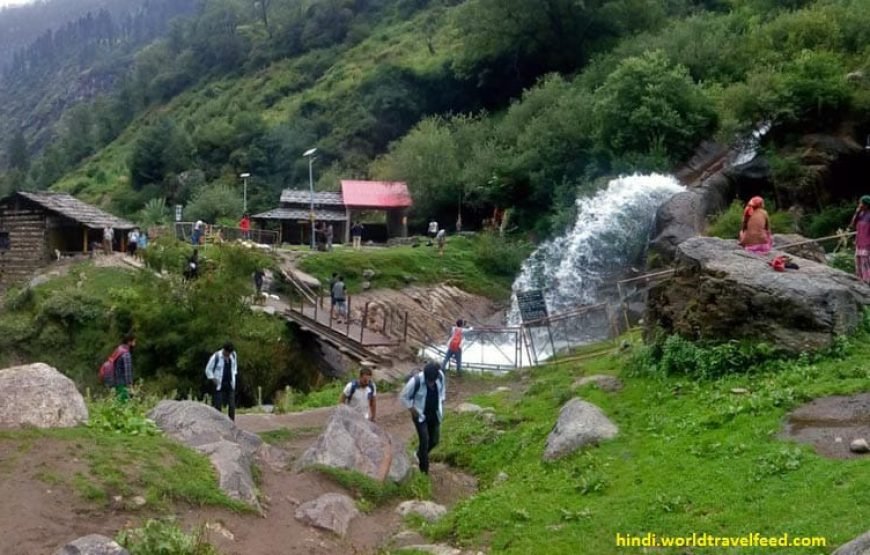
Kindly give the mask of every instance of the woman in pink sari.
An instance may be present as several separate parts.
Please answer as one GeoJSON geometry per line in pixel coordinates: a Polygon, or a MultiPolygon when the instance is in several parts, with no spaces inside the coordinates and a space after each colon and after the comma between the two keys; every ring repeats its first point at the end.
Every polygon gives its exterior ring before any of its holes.
{"type": "Polygon", "coordinates": [[[850,225],[856,232],[856,247],[855,256],[856,274],[859,279],[870,285],[870,195],[866,195],[861,197],[858,207],[850,225]]]}
{"type": "Polygon", "coordinates": [[[772,249],[772,239],[770,231],[770,226],[768,214],[764,209],[764,201],[760,196],[751,198],[744,211],[743,221],[739,237],[739,243],[746,251],[758,254],[767,254],[772,249]]]}

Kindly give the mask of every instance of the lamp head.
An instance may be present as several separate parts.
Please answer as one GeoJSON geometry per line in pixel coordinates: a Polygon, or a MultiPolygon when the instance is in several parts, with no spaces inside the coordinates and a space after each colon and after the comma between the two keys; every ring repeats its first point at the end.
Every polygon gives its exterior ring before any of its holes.
{"type": "Polygon", "coordinates": [[[243,173],[241,173],[240,176],[242,178],[247,178],[251,176],[251,174],[247,172],[243,173]]]}
{"type": "Polygon", "coordinates": [[[311,148],[303,153],[303,156],[306,157],[313,155],[317,150],[317,148],[311,148]]]}

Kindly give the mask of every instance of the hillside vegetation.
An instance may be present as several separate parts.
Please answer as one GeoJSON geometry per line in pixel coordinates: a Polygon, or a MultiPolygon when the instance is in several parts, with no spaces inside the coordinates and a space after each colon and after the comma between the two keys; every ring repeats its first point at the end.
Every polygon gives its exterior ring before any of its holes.
{"type": "MultiPolygon", "coordinates": [[[[850,133],[857,138],[870,126],[870,93],[867,85],[869,0],[835,0],[772,2],[764,0],[690,1],[613,0],[578,3],[568,0],[525,1],[321,0],[304,6],[262,1],[257,8],[232,0],[209,0],[198,14],[176,23],[165,37],[139,52],[124,84],[110,97],[88,106],[92,121],[63,133],[43,155],[11,164],[19,173],[4,186],[50,187],[68,191],[128,215],[137,215],[149,199],[166,198],[167,204],[221,200],[224,216],[237,217],[238,173],[252,172],[249,190],[253,211],[274,206],[279,188],[304,184],[308,167],[300,153],[317,145],[316,174],[319,188],[335,188],[339,176],[407,179],[416,199],[415,220],[454,221],[458,205],[469,223],[488,216],[494,207],[515,208],[513,222],[521,229],[549,233],[569,220],[575,194],[599,187],[599,178],[619,172],[667,169],[687,158],[699,140],[715,135],[731,141],[764,120],[775,124],[766,145],[773,153],[796,143],[798,135],[814,131],[850,133]],[[114,104],[133,111],[129,125],[111,111],[114,104]]],[[[795,181],[783,204],[801,203],[813,211],[837,198],[821,193],[806,194],[815,184],[795,181]]]]}

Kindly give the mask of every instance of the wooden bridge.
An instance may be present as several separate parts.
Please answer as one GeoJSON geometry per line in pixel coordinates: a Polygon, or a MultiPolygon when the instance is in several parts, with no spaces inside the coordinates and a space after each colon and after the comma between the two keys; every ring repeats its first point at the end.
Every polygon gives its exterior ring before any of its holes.
{"type": "Polygon", "coordinates": [[[317,294],[297,278],[293,273],[284,270],[283,275],[299,294],[298,301],[275,306],[286,319],[299,326],[301,330],[311,333],[334,347],[343,354],[364,364],[388,366],[392,363],[371,349],[381,347],[395,347],[403,344],[407,341],[408,313],[398,314],[381,306],[373,307],[371,302],[359,307],[354,306],[352,296],[347,297],[347,316],[339,317],[337,311],[331,310],[330,301],[321,294],[317,294]]]}

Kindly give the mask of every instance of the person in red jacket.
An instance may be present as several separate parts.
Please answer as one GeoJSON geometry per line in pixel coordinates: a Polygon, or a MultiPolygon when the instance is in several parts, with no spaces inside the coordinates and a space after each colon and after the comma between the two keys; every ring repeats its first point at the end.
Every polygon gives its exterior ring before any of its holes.
{"type": "Polygon", "coordinates": [[[239,227],[241,230],[243,239],[248,240],[250,239],[250,235],[251,223],[250,217],[248,213],[245,213],[239,223],[239,227]]]}

